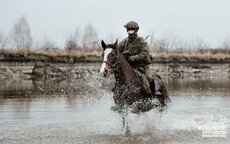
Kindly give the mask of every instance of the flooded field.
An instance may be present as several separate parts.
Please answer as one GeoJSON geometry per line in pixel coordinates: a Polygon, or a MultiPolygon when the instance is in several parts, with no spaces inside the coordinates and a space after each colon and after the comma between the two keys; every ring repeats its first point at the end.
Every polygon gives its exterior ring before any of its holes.
{"type": "MultiPolygon", "coordinates": [[[[159,72],[165,83],[171,97],[172,101],[167,110],[162,115],[155,110],[140,115],[131,114],[128,116],[131,132],[131,136],[125,136],[122,131],[122,121],[120,115],[110,110],[111,105],[113,105],[112,93],[110,90],[113,85],[113,77],[106,79],[100,77],[98,73],[99,65],[76,65],[70,68],[61,67],[73,73],[73,77],[62,80],[53,79],[47,80],[33,80],[29,78],[18,76],[1,79],[0,88],[0,144],[35,144],[46,143],[53,144],[74,143],[79,144],[83,143],[110,144],[126,144],[153,143],[172,144],[185,143],[198,144],[202,143],[213,144],[230,144],[230,75],[226,74],[216,75],[195,75],[179,77],[164,74],[159,72]]],[[[31,71],[31,66],[23,66],[23,71],[31,71]]]]}

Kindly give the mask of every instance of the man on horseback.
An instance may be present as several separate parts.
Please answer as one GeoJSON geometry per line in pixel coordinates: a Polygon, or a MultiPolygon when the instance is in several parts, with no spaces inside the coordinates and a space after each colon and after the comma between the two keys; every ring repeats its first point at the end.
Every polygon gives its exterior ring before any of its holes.
{"type": "MultiPolygon", "coordinates": [[[[134,70],[139,74],[148,98],[154,98],[154,95],[151,90],[151,86],[155,88],[155,84],[153,80],[154,80],[154,76],[151,72],[149,66],[152,60],[152,57],[149,52],[149,47],[147,43],[144,38],[140,37],[139,37],[137,33],[139,29],[139,25],[134,21],[131,21],[124,25],[125,29],[126,28],[128,35],[128,37],[122,40],[119,44],[118,49],[120,53],[123,53],[129,63],[134,70]]],[[[114,93],[114,97],[116,100],[116,93],[114,93]]]]}
{"type": "Polygon", "coordinates": [[[131,21],[124,25],[125,29],[126,28],[128,35],[128,37],[123,40],[119,43],[118,50],[125,55],[126,58],[130,65],[137,71],[138,71],[141,76],[141,79],[145,90],[146,90],[148,97],[152,98],[154,96],[153,95],[150,88],[150,83],[153,79],[153,78],[148,65],[151,63],[152,59],[152,58],[149,52],[149,47],[147,43],[144,38],[138,36],[137,31],[138,33],[139,27],[138,23],[134,21],[131,21]]]}

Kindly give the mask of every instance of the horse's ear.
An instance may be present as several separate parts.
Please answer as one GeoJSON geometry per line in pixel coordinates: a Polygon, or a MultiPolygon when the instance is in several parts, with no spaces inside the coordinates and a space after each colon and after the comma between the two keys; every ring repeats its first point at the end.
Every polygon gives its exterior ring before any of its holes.
{"type": "Polygon", "coordinates": [[[101,44],[104,50],[105,50],[107,46],[103,40],[101,40],[101,44]]]}
{"type": "Polygon", "coordinates": [[[118,39],[115,40],[117,41],[113,44],[116,49],[118,45],[118,39]]]}

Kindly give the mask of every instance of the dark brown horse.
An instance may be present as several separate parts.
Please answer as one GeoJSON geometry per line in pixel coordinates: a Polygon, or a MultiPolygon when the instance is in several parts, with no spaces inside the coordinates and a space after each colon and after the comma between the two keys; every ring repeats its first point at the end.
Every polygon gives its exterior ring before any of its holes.
{"type": "MultiPolygon", "coordinates": [[[[155,80],[155,84],[160,83],[161,83],[160,87],[161,91],[160,95],[157,95],[154,90],[153,92],[152,90],[153,94],[156,98],[149,98],[142,85],[140,78],[133,68],[131,67],[125,58],[125,56],[117,50],[118,45],[118,41],[117,41],[113,44],[106,45],[102,39],[101,44],[103,48],[103,60],[100,72],[105,78],[107,75],[109,71],[113,72],[115,77],[116,82],[116,86],[113,91],[119,96],[115,97],[114,98],[115,103],[121,108],[117,111],[122,114],[123,118],[123,126],[127,128],[127,124],[125,120],[126,115],[127,117],[128,111],[130,111],[138,114],[142,112],[146,112],[156,107],[160,110],[162,111],[166,105],[170,100],[168,96],[167,92],[162,82],[155,80]]],[[[155,90],[156,90],[156,85],[152,85],[155,87],[150,89],[155,90]]]]}

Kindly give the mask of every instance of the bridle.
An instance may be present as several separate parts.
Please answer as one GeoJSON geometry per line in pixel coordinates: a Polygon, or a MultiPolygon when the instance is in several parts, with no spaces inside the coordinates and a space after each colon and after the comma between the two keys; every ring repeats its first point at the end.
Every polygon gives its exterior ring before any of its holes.
{"type": "Polygon", "coordinates": [[[105,63],[112,67],[113,67],[113,64],[107,61],[103,61],[103,63],[105,63]]]}
{"type": "Polygon", "coordinates": [[[107,61],[103,61],[102,63],[105,63],[109,65],[112,69],[113,72],[115,68],[116,68],[117,64],[119,61],[119,54],[118,50],[116,54],[115,52],[115,56],[116,56],[113,61],[112,63],[111,61],[111,63],[107,61]]]}

